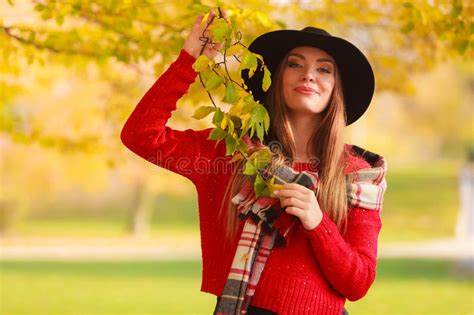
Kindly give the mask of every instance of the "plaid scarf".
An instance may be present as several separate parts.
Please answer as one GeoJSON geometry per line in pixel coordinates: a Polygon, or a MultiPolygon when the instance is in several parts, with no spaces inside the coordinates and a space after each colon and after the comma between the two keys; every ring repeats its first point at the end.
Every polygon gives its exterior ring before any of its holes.
{"type": "MultiPolygon", "coordinates": [[[[260,277],[273,246],[280,246],[286,244],[288,240],[288,234],[298,220],[296,216],[280,216],[284,211],[280,205],[279,199],[268,197],[256,197],[253,187],[252,181],[248,180],[243,185],[240,191],[232,198],[232,202],[237,205],[240,219],[246,220],[239,240],[231,268],[221,296],[216,306],[214,314],[220,315],[229,314],[246,314],[260,277]]],[[[386,185],[385,177],[386,169],[386,163],[384,158],[374,153],[365,150],[354,145],[351,150],[371,164],[371,168],[362,169],[358,171],[346,174],[346,183],[348,202],[350,206],[361,207],[371,210],[380,210],[386,185]]],[[[297,183],[311,189],[316,193],[319,181],[317,172],[306,171],[298,172],[287,166],[280,166],[272,172],[286,182],[297,183]]],[[[277,178],[274,183],[283,184],[277,178]]]]}

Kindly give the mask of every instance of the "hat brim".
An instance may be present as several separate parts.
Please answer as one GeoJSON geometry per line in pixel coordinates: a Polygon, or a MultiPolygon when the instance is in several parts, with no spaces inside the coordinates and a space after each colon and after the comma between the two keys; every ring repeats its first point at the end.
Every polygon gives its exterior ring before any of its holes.
{"type": "MultiPolygon", "coordinates": [[[[374,74],[370,65],[367,59],[359,49],[351,43],[341,38],[317,34],[295,30],[280,30],[263,34],[254,40],[249,47],[250,51],[262,55],[265,63],[272,74],[273,75],[278,64],[283,57],[291,50],[296,47],[303,46],[312,46],[323,50],[333,57],[336,62],[341,78],[346,108],[347,118],[347,125],[352,124],[365,113],[371,101],[374,92],[375,84],[374,74]]],[[[255,99],[265,104],[266,93],[261,88],[263,76],[263,72],[259,68],[251,78],[248,77],[249,71],[244,69],[241,74],[245,84],[252,93],[255,99]]]]}

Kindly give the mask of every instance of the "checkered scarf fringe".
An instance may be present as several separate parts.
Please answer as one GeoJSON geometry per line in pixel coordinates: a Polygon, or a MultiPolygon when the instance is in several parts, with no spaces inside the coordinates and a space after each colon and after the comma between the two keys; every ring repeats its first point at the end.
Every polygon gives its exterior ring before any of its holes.
{"type": "MultiPolygon", "coordinates": [[[[213,313],[218,315],[235,314],[246,314],[260,277],[273,246],[284,246],[288,241],[288,236],[298,219],[293,216],[291,220],[286,219],[281,215],[284,210],[280,207],[279,199],[268,197],[256,197],[253,187],[252,181],[248,180],[243,185],[239,192],[232,198],[232,202],[237,205],[240,219],[246,220],[239,240],[231,268],[221,296],[213,313]]],[[[371,164],[371,168],[362,169],[351,173],[346,174],[346,183],[348,202],[350,206],[359,207],[376,211],[381,210],[384,192],[386,188],[385,174],[386,170],[386,163],[384,158],[376,154],[353,145],[352,151],[371,164]]],[[[316,193],[319,181],[317,172],[306,171],[298,172],[287,166],[280,166],[272,172],[286,182],[298,183],[312,190],[316,193]]],[[[283,184],[277,178],[274,183],[283,184]]]]}

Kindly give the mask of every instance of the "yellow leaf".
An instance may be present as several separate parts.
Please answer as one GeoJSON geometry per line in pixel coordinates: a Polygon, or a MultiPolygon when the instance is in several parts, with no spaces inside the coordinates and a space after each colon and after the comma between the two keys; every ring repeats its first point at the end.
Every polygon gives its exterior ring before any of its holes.
{"type": "Polygon", "coordinates": [[[233,134],[234,132],[234,122],[230,118],[229,116],[228,122],[228,126],[229,126],[228,130],[229,134],[233,134]]]}
{"type": "Polygon", "coordinates": [[[193,64],[192,66],[193,68],[196,72],[200,72],[204,71],[208,69],[210,60],[207,56],[203,55],[200,55],[193,64]]]}
{"type": "Polygon", "coordinates": [[[267,91],[269,88],[271,84],[271,74],[267,67],[265,66],[263,67],[264,71],[264,75],[262,85],[262,89],[263,91],[267,91]]]}
{"type": "Polygon", "coordinates": [[[227,126],[227,115],[224,115],[222,120],[220,124],[221,129],[225,129],[227,126]]]}
{"type": "Polygon", "coordinates": [[[231,56],[240,52],[243,50],[243,46],[240,44],[236,44],[232,46],[226,51],[226,56],[231,56]]]}
{"type": "Polygon", "coordinates": [[[199,120],[205,117],[212,112],[216,110],[215,109],[213,106],[202,106],[198,108],[197,108],[194,113],[192,117],[199,120]]]}
{"type": "Polygon", "coordinates": [[[243,100],[244,99],[240,99],[235,103],[234,103],[229,111],[230,114],[234,116],[240,116],[242,110],[243,100]]]}

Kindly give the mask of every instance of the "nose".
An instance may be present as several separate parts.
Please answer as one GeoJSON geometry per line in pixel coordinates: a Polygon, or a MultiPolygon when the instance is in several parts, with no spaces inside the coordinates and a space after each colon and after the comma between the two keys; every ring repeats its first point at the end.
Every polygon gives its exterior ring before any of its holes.
{"type": "Polygon", "coordinates": [[[313,71],[308,70],[304,72],[302,76],[302,80],[305,81],[313,82],[315,81],[315,77],[313,73],[311,72],[313,71]]]}

